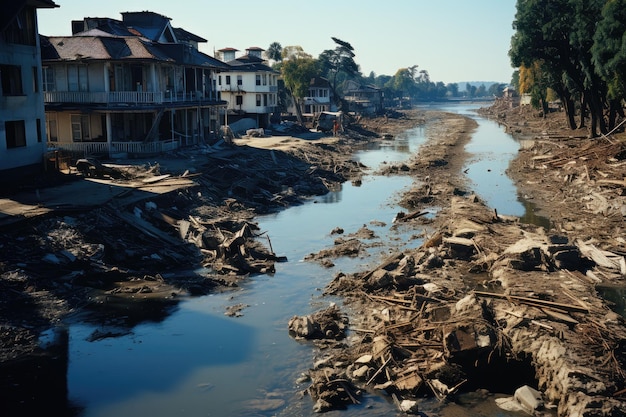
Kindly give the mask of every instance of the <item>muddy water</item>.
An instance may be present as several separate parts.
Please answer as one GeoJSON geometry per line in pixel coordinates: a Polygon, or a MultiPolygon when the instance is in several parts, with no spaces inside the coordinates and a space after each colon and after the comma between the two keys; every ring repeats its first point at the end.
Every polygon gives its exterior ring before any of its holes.
{"type": "MultiPolygon", "coordinates": [[[[399,192],[410,185],[410,178],[368,175],[359,187],[346,183],[339,190],[278,214],[258,219],[261,230],[266,231],[275,252],[288,258],[288,262],[277,264],[276,273],[270,276],[253,277],[236,291],[190,299],[174,307],[165,306],[148,320],[139,321],[130,313],[101,323],[87,322],[70,325],[63,333],[67,341],[67,374],[59,378],[67,384],[67,415],[95,416],[275,416],[313,416],[311,399],[299,396],[307,383],[297,384],[298,377],[309,368],[315,359],[315,351],[309,344],[296,342],[287,335],[287,323],[290,317],[315,311],[336,300],[321,296],[321,291],[337,271],[349,273],[376,263],[389,252],[408,246],[420,246],[421,240],[410,236],[408,231],[391,227],[394,215],[401,210],[396,204],[399,192]],[[302,259],[308,254],[333,245],[334,236],[329,233],[337,226],[349,233],[355,232],[364,224],[376,233],[366,256],[353,259],[337,259],[335,267],[328,269],[302,259]],[[224,316],[225,307],[243,303],[242,317],[232,318],[224,316]]],[[[477,155],[468,165],[468,173],[478,192],[502,214],[522,215],[524,208],[518,203],[515,189],[503,172],[513,150],[499,151],[473,141],[468,147],[469,152],[489,152],[486,164],[477,155]]],[[[358,158],[373,171],[381,164],[404,160],[417,151],[424,140],[424,128],[417,128],[400,137],[358,154],[358,158]]],[[[471,393],[462,397],[460,404],[445,405],[426,399],[420,407],[428,415],[475,416],[515,416],[497,408],[493,400],[498,395],[471,393]]],[[[385,416],[397,414],[395,406],[383,396],[372,393],[364,396],[362,404],[344,411],[327,413],[328,416],[385,416]]],[[[480,126],[476,136],[488,141],[513,141],[500,129],[479,118],[480,126]]],[[[469,112],[473,106],[455,106],[450,111],[469,112]]]]}

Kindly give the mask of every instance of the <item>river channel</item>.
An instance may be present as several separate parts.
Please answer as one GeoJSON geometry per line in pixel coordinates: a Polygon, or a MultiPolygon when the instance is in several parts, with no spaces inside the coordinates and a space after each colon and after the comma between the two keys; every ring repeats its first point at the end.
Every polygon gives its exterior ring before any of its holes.
{"type": "MultiPolygon", "coordinates": [[[[316,360],[316,351],[312,345],[295,341],[287,333],[287,323],[292,316],[309,314],[337,300],[322,296],[322,290],[337,272],[353,272],[375,264],[389,251],[422,244],[419,239],[409,239],[408,232],[391,227],[393,218],[401,209],[397,204],[402,190],[410,186],[412,179],[407,176],[379,176],[374,173],[381,164],[405,160],[418,151],[425,138],[425,127],[418,127],[399,137],[358,153],[355,157],[372,170],[358,187],[346,182],[340,189],[274,215],[258,218],[259,228],[270,237],[274,252],[287,258],[287,262],[276,264],[275,274],[250,277],[237,290],[189,299],[161,313],[160,319],[130,324],[123,319],[102,323],[84,322],[68,326],[67,370],[64,390],[69,414],[87,417],[186,416],[313,416],[311,399],[300,394],[308,385],[295,382],[316,360]],[[314,262],[304,262],[304,256],[334,245],[330,231],[339,226],[347,233],[357,232],[365,224],[379,236],[366,257],[335,260],[334,268],[325,268],[314,262]],[[227,306],[244,304],[241,318],[223,315],[227,306]],[[93,337],[105,334],[115,337],[93,337]]],[[[479,105],[461,104],[438,108],[474,117],[479,125],[467,149],[472,155],[465,168],[474,191],[502,214],[524,217],[530,207],[519,201],[516,189],[505,173],[510,158],[517,152],[518,144],[496,123],[479,117],[474,111],[479,105]]],[[[520,416],[497,408],[493,395],[466,394],[460,404],[445,405],[426,399],[420,408],[425,415],[484,416],[520,416]]],[[[327,413],[328,417],[380,416],[399,415],[389,398],[369,392],[360,405],[341,411],[327,413]]]]}

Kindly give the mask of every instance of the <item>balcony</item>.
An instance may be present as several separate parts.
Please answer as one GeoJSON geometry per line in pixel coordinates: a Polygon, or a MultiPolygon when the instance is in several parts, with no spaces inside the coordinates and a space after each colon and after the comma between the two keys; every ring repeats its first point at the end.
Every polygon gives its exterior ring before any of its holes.
{"type": "Polygon", "coordinates": [[[109,105],[124,104],[146,105],[179,102],[193,102],[207,99],[203,93],[198,91],[173,93],[168,91],[154,92],[126,91],[102,92],[82,92],[60,91],[44,92],[44,103],[48,104],[55,103],[73,103],[96,104],[105,104],[109,105]]]}
{"type": "Polygon", "coordinates": [[[120,153],[139,156],[144,155],[162,154],[179,148],[180,144],[178,140],[162,140],[164,141],[146,142],[114,142],[110,143],[104,142],[74,142],[70,143],[52,142],[48,142],[48,149],[53,149],[62,150],[79,154],[86,156],[97,154],[101,154],[110,156],[113,154],[120,154],[120,153]]]}

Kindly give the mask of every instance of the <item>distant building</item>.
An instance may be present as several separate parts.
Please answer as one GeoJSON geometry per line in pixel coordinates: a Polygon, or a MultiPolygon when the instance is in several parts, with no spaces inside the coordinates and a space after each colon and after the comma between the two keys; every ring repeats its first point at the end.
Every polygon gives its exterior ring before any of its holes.
{"type": "Polygon", "coordinates": [[[277,108],[278,96],[278,78],[280,74],[267,65],[266,61],[262,57],[263,48],[253,47],[246,49],[245,55],[236,58],[237,48],[225,48],[218,50],[220,58],[228,64],[230,68],[217,76],[217,88],[221,94],[221,99],[225,100],[227,104],[223,124],[231,124],[242,119],[252,119],[256,127],[266,128],[270,123],[270,118],[277,108]]]}
{"type": "Polygon", "coordinates": [[[147,154],[158,153],[212,139],[219,130],[219,115],[225,106],[214,85],[216,73],[229,68],[226,64],[198,51],[198,43],[207,41],[182,29],[172,27],[168,17],[150,11],[122,13],[122,21],[109,18],[86,18],[72,22],[72,36],[42,37],[43,80],[48,138],[51,146],[84,154],[147,154]]]}
{"type": "Polygon", "coordinates": [[[37,9],[59,7],[51,0],[0,0],[0,29],[0,169],[2,182],[41,170],[43,166],[43,157],[46,149],[45,134],[45,118],[42,88],[41,61],[37,19],[37,9]]]}
{"type": "Polygon", "coordinates": [[[344,111],[362,114],[374,114],[381,113],[384,108],[384,97],[383,92],[381,89],[371,85],[363,85],[354,81],[350,80],[344,84],[344,101],[347,105],[348,109],[344,109],[344,111]]]}

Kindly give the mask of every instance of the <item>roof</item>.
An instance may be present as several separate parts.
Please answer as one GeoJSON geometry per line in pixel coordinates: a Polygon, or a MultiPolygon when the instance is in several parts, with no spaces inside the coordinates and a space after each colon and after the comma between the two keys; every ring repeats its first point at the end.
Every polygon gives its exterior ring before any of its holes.
{"type": "Polygon", "coordinates": [[[133,36],[117,36],[105,33],[97,29],[69,37],[49,37],[41,36],[42,61],[46,62],[57,61],[81,61],[92,60],[96,61],[113,60],[150,60],[195,66],[208,67],[226,70],[230,68],[228,65],[185,44],[162,44],[150,41],[146,39],[133,36]]]}
{"type": "Polygon", "coordinates": [[[330,86],[329,82],[326,78],[320,77],[312,77],[310,83],[310,87],[312,87],[329,88],[330,86]]]}
{"type": "Polygon", "coordinates": [[[21,10],[28,5],[37,8],[55,8],[60,6],[50,0],[0,0],[0,9],[3,13],[0,13],[0,30],[5,30],[21,10]]]}
{"type": "Polygon", "coordinates": [[[233,70],[251,72],[265,71],[268,72],[277,72],[267,65],[264,60],[258,57],[251,55],[245,55],[240,57],[233,60],[226,62],[231,68],[233,70]]]}
{"type": "Polygon", "coordinates": [[[196,49],[185,44],[157,44],[157,48],[180,64],[196,66],[210,67],[218,69],[226,70],[230,68],[227,64],[219,60],[201,52],[196,49]]]}
{"type": "Polygon", "coordinates": [[[175,61],[153,44],[137,37],[120,37],[107,34],[103,36],[90,36],[54,37],[41,37],[42,61],[73,61],[96,60],[118,60],[125,59],[168,61],[175,61]]]}
{"type": "Polygon", "coordinates": [[[188,41],[203,42],[201,43],[207,42],[207,40],[201,37],[187,31],[181,28],[173,28],[176,38],[181,41],[188,41]]]}

